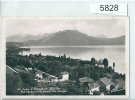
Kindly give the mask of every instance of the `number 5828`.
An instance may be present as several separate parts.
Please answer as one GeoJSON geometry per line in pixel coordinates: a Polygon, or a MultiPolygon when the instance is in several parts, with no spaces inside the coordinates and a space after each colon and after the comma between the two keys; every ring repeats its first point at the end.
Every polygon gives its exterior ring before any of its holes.
{"type": "Polygon", "coordinates": [[[118,11],[118,5],[117,4],[115,5],[100,5],[100,11],[118,11]]]}

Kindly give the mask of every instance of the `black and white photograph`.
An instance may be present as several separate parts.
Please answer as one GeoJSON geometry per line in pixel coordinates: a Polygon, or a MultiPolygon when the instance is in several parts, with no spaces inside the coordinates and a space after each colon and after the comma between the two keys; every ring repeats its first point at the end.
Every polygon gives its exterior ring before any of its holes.
{"type": "Polygon", "coordinates": [[[4,31],[6,34],[6,92],[6,96],[32,96],[36,95],[45,96],[90,96],[126,96],[129,90],[128,86],[129,72],[129,53],[128,49],[129,45],[129,34],[128,27],[129,29],[128,17],[106,16],[96,16],[94,17],[8,17],[4,19],[4,24],[5,26],[4,31]]]}

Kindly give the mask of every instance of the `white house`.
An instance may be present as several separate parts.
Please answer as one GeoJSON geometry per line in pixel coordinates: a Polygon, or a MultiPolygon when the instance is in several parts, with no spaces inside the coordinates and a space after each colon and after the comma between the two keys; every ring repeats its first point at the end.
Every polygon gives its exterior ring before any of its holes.
{"type": "Polygon", "coordinates": [[[65,81],[69,80],[69,74],[66,70],[65,72],[61,72],[61,77],[63,77],[59,80],[61,81],[65,81]]]}
{"type": "Polygon", "coordinates": [[[37,69],[35,69],[35,77],[41,79],[43,78],[43,73],[45,73],[37,69]]]}
{"type": "Polygon", "coordinates": [[[99,91],[99,87],[100,87],[98,83],[96,82],[92,83],[90,83],[88,84],[89,88],[89,91],[90,95],[93,95],[94,90],[95,91],[99,91]]]}
{"type": "Polygon", "coordinates": [[[29,71],[33,70],[32,67],[29,67],[28,70],[29,71]]]}
{"type": "Polygon", "coordinates": [[[30,66],[29,68],[25,68],[26,71],[32,71],[33,70],[30,66]]]}

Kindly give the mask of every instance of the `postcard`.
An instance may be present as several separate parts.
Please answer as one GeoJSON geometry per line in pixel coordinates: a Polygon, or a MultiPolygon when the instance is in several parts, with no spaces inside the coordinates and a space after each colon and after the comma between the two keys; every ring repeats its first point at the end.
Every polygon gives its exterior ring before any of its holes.
{"type": "Polygon", "coordinates": [[[6,34],[6,39],[5,41],[6,45],[5,50],[6,56],[5,73],[5,87],[3,87],[3,91],[5,92],[5,96],[10,97],[10,96],[17,97],[35,97],[37,96],[43,98],[49,97],[50,98],[64,97],[67,98],[75,98],[79,97],[90,98],[96,97],[97,98],[112,97],[129,98],[129,17],[107,16],[94,16],[92,17],[3,17],[2,22],[3,27],[2,31],[6,34]]]}

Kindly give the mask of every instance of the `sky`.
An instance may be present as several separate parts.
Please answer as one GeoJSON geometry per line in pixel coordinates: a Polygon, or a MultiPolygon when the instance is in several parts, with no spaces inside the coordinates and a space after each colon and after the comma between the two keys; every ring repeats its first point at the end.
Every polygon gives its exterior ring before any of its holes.
{"type": "Polygon", "coordinates": [[[126,31],[125,21],[126,17],[10,17],[6,18],[5,19],[6,35],[9,36],[18,34],[29,35],[27,34],[35,35],[39,35],[49,33],[53,33],[64,30],[77,30],[90,36],[106,37],[109,38],[118,37],[124,35],[126,31]]]}

